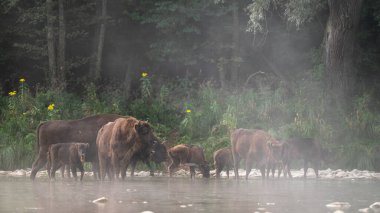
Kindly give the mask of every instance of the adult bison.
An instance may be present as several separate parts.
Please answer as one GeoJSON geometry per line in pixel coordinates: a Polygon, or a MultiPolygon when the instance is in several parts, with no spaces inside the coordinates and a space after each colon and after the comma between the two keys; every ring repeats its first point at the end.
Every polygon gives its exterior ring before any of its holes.
{"type": "Polygon", "coordinates": [[[32,166],[32,170],[30,178],[34,180],[38,171],[45,165],[47,161],[47,157],[48,147],[53,144],[60,143],[68,143],[74,141],[84,141],[90,144],[89,148],[86,154],[87,158],[86,159],[87,162],[92,162],[95,167],[97,163],[97,158],[96,139],[98,131],[105,123],[111,122],[123,116],[112,114],[99,114],[101,115],[90,116],[82,119],[76,120],[57,120],[47,121],[40,124],[37,129],[36,136],[37,134],[38,155],[32,166]]]}
{"type": "Polygon", "coordinates": [[[204,178],[209,178],[210,176],[210,170],[207,162],[205,159],[203,151],[200,147],[192,145],[182,144],[173,147],[168,150],[168,154],[172,162],[169,166],[169,174],[171,177],[174,170],[180,163],[184,165],[189,165],[190,169],[191,178],[195,177],[195,167],[199,167],[200,170],[204,178]]]}
{"type": "Polygon", "coordinates": [[[236,180],[239,176],[238,171],[240,160],[245,160],[246,178],[247,180],[252,167],[254,160],[261,171],[262,178],[265,178],[265,169],[270,167],[270,163],[274,161],[273,154],[273,147],[280,146],[279,142],[273,138],[270,134],[262,130],[250,129],[237,129],[232,131],[230,136],[231,138],[232,152],[234,163],[234,170],[236,180]]]}
{"type": "Polygon", "coordinates": [[[215,169],[216,169],[216,178],[220,178],[220,174],[224,167],[226,169],[227,177],[228,179],[229,177],[229,172],[230,168],[233,168],[233,159],[232,155],[231,148],[227,147],[225,147],[214,152],[213,156],[215,169]]]}
{"type": "Polygon", "coordinates": [[[311,164],[317,178],[319,177],[318,171],[322,158],[322,151],[321,146],[318,142],[311,138],[292,138],[284,141],[282,149],[281,154],[285,178],[288,174],[291,179],[292,177],[290,170],[290,166],[293,161],[299,159],[303,160],[304,166],[304,177],[306,178],[308,168],[308,164],[311,164]]]}
{"type": "Polygon", "coordinates": [[[115,175],[118,179],[120,173],[123,180],[126,175],[126,170],[131,161],[134,171],[135,162],[143,157],[147,162],[151,154],[159,154],[151,150],[157,146],[158,140],[153,133],[152,129],[148,123],[144,121],[140,121],[132,117],[127,118],[121,118],[117,119],[113,122],[107,124],[98,131],[97,142],[101,179],[105,179],[106,172],[112,169],[114,175],[109,171],[109,176],[112,180],[115,175]]]}

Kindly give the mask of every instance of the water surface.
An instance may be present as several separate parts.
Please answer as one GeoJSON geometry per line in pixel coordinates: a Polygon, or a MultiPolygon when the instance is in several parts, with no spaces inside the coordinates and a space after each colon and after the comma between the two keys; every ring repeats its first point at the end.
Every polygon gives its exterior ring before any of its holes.
{"type": "Polygon", "coordinates": [[[123,182],[100,182],[92,180],[91,177],[86,177],[82,183],[66,179],[57,179],[54,183],[44,178],[40,178],[33,182],[26,178],[18,178],[0,177],[0,212],[110,212],[135,212],[152,211],[157,213],[162,212],[251,212],[259,211],[278,212],[330,212],[324,205],[336,201],[343,201],[351,203],[351,207],[347,212],[356,212],[360,208],[364,208],[375,202],[380,200],[380,181],[362,180],[325,180],[309,179],[305,180],[299,179],[289,180],[285,179],[263,180],[259,179],[243,180],[236,181],[232,180],[201,179],[157,177],[140,177],[128,178],[123,182]],[[90,202],[101,197],[105,197],[109,200],[104,204],[97,204],[90,202]]]}

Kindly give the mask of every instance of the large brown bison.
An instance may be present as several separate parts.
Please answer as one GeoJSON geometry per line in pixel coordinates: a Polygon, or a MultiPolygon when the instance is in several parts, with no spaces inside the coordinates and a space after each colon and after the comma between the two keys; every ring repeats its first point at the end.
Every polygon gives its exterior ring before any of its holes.
{"type": "Polygon", "coordinates": [[[92,162],[96,168],[97,158],[96,139],[99,129],[105,124],[113,121],[123,116],[112,114],[101,114],[99,115],[92,116],[77,120],[55,120],[44,122],[39,125],[37,129],[37,133],[38,157],[34,162],[32,166],[32,170],[30,178],[34,180],[38,171],[45,165],[47,161],[47,157],[48,147],[53,144],[60,143],[68,143],[74,141],[83,141],[88,142],[90,146],[86,154],[87,158],[86,159],[87,162],[92,162]]]}
{"type": "Polygon", "coordinates": [[[204,178],[209,178],[210,176],[210,170],[207,162],[205,159],[203,151],[200,147],[193,145],[181,144],[173,147],[168,150],[168,154],[172,162],[169,166],[169,175],[172,176],[172,174],[175,168],[177,168],[179,164],[187,165],[191,168],[190,169],[191,178],[195,177],[195,167],[199,168],[204,178]]]}
{"type": "Polygon", "coordinates": [[[66,165],[69,165],[74,178],[77,179],[76,167],[80,170],[81,174],[80,181],[82,181],[84,173],[83,163],[84,163],[86,156],[86,152],[89,147],[89,143],[59,143],[51,145],[49,148],[47,169],[50,178],[55,179],[55,173],[57,169],[66,165]]]}
{"type": "Polygon", "coordinates": [[[140,159],[142,155],[149,158],[153,148],[156,143],[159,143],[153,133],[153,130],[147,122],[137,120],[136,118],[131,117],[127,118],[120,118],[111,123],[109,123],[99,130],[97,141],[99,162],[100,168],[101,179],[104,180],[107,171],[112,164],[112,170],[118,179],[120,173],[123,180],[126,175],[126,169],[131,162],[133,167],[135,166],[134,160],[140,159]]]}
{"type": "Polygon", "coordinates": [[[231,148],[227,147],[225,147],[214,152],[213,156],[215,169],[216,169],[216,178],[220,178],[220,174],[224,167],[226,169],[227,177],[228,179],[229,177],[229,171],[232,167],[233,169],[233,159],[232,155],[231,148]]]}
{"type": "Polygon", "coordinates": [[[234,166],[235,178],[238,179],[238,171],[240,160],[245,160],[246,178],[247,180],[252,167],[254,160],[261,171],[262,178],[265,178],[265,169],[270,167],[269,163],[273,161],[273,147],[279,146],[279,142],[273,138],[270,134],[262,130],[250,129],[237,129],[232,131],[230,137],[231,137],[232,153],[234,162],[234,166]]]}
{"type": "Polygon", "coordinates": [[[322,150],[320,144],[316,141],[311,138],[293,138],[286,140],[283,144],[281,154],[285,178],[288,174],[291,179],[292,176],[290,170],[290,166],[293,160],[302,159],[304,164],[304,177],[306,177],[309,162],[311,164],[317,178],[319,177],[318,171],[322,158],[322,150]]]}

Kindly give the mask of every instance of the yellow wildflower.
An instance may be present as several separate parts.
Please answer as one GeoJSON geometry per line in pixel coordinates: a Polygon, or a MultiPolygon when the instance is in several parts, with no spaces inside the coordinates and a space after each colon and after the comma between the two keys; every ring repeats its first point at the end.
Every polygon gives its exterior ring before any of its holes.
{"type": "Polygon", "coordinates": [[[14,96],[18,93],[16,91],[12,91],[8,93],[9,95],[10,96],[14,96]]]}
{"type": "Polygon", "coordinates": [[[191,113],[191,109],[187,109],[186,112],[187,113],[191,113]]]}
{"type": "Polygon", "coordinates": [[[20,80],[19,78],[19,82],[24,83],[25,82],[25,78],[21,78],[20,80]]]}
{"type": "Polygon", "coordinates": [[[51,104],[46,108],[50,111],[54,110],[55,105],[53,104],[51,104]]]}
{"type": "Polygon", "coordinates": [[[147,77],[148,75],[148,73],[144,72],[142,73],[142,77],[147,77]]]}

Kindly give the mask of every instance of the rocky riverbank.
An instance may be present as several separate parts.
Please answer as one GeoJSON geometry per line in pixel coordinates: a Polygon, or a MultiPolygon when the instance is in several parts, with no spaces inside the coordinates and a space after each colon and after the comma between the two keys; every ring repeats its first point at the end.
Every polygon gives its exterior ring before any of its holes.
{"type": "MultiPolygon", "coordinates": [[[[354,169],[350,171],[346,170],[339,169],[337,170],[327,169],[325,170],[320,170],[320,179],[365,179],[380,180],[380,174],[373,171],[361,170],[354,169]]],[[[0,171],[0,176],[13,177],[29,177],[31,172],[30,168],[26,169],[20,169],[12,171],[0,171]]],[[[298,170],[291,170],[293,178],[303,178],[303,168],[298,170]]],[[[182,177],[189,176],[189,171],[181,169],[175,172],[174,176],[178,177],[182,177]]],[[[260,178],[261,174],[259,170],[253,169],[248,177],[253,178],[260,178]]],[[[135,172],[135,176],[145,177],[149,176],[149,171],[138,171],[140,172],[135,172]]],[[[47,170],[42,170],[37,173],[37,177],[47,177],[47,170]]],[[[315,178],[315,175],[313,169],[309,169],[307,174],[307,178],[315,178]]],[[[167,174],[161,171],[155,172],[155,176],[167,176],[167,174]]],[[[245,176],[245,170],[239,168],[239,176],[245,176]]],[[[85,176],[93,176],[93,172],[85,172],[85,176]]],[[[227,177],[225,170],[221,174],[222,179],[227,177]]],[[[231,169],[230,174],[230,178],[234,177],[234,173],[231,169]]],[[[215,170],[210,171],[211,176],[215,176],[215,170]]],[[[58,174],[55,176],[59,177],[62,175],[58,174]]]]}

